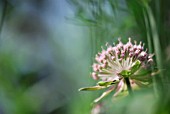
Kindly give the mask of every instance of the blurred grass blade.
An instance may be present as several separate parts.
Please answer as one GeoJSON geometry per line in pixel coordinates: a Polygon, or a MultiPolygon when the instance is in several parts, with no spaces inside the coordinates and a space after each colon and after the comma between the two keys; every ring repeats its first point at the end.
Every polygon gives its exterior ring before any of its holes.
{"type": "Polygon", "coordinates": [[[149,24],[147,15],[145,10],[143,10],[144,19],[146,28],[146,33],[148,46],[149,50],[148,49],[149,53],[153,53],[152,46],[152,40],[150,34],[149,24]]]}
{"type": "Polygon", "coordinates": [[[153,42],[155,51],[156,59],[158,67],[158,68],[162,68],[162,62],[161,60],[162,56],[161,58],[162,53],[161,55],[161,49],[159,37],[157,29],[155,20],[152,12],[149,6],[147,4],[146,6],[146,10],[148,14],[149,24],[150,22],[151,31],[153,38],[153,42]]]}

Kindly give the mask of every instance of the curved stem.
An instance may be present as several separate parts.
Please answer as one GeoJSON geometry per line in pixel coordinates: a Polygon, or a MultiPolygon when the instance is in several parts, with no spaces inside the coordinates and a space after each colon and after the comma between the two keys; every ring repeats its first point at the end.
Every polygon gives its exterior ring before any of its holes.
{"type": "Polygon", "coordinates": [[[132,96],[133,92],[132,89],[129,78],[127,77],[125,77],[125,80],[129,94],[132,96]]]}

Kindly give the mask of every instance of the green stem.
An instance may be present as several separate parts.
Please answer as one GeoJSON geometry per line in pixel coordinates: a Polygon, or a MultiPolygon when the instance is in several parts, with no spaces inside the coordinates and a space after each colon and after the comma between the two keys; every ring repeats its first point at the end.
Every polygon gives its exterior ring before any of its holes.
{"type": "MultiPolygon", "coordinates": [[[[156,58],[157,67],[160,69],[164,68],[163,67],[162,62],[162,54],[160,40],[157,28],[157,25],[152,11],[150,7],[148,6],[150,5],[146,5],[146,12],[148,16],[148,21],[150,24],[151,35],[152,35],[154,49],[156,58]]],[[[159,76],[155,77],[156,82],[155,80],[155,82],[159,83],[159,86],[158,84],[156,85],[157,87],[155,88],[160,89],[162,90],[163,88],[163,84],[165,80],[165,77],[163,77],[163,72],[160,72],[159,76]]],[[[156,95],[158,96],[157,94],[160,94],[162,93],[158,93],[158,89],[157,91],[157,93],[156,95]]]]}
{"type": "MultiPolygon", "coordinates": [[[[149,17],[147,13],[148,11],[147,12],[146,7],[144,11],[143,9],[144,20],[145,22],[146,32],[148,44],[149,53],[153,53],[152,44],[153,41],[151,37],[152,35],[151,36],[152,32],[150,30],[149,21],[149,17]]],[[[157,97],[158,95],[158,89],[157,91],[158,87],[156,80],[156,77],[154,76],[152,77],[153,83],[153,87],[154,93],[157,97]]]]}
{"type": "Polygon", "coordinates": [[[4,23],[6,10],[7,10],[7,0],[5,0],[3,6],[2,15],[0,23],[0,34],[1,36],[2,28],[4,23]]]}
{"type": "Polygon", "coordinates": [[[132,89],[129,78],[127,77],[125,77],[125,80],[129,94],[132,96],[133,92],[132,93],[132,89]]]}

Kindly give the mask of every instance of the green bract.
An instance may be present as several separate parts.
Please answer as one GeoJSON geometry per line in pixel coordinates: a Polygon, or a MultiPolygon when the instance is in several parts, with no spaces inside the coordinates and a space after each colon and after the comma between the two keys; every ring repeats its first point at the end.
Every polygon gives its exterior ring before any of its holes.
{"type": "Polygon", "coordinates": [[[124,77],[128,77],[132,75],[138,70],[139,70],[139,69],[141,65],[141,63],[138,59],[137,61],[133,63],[132,67],[128,70],[122,70],[119,74],[119,75],[124,77]]]}

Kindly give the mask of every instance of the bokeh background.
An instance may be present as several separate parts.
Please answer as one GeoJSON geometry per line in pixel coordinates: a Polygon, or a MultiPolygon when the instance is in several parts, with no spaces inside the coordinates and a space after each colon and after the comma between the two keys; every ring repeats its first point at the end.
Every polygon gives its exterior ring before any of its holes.
{"type": "Polygon", "coordinates": [[[170,32],[170,0],[0,0],[0,114],[90,114],[93,107],[95,107],[91,102],[102,93],[102,91],[90,92],[78,92],[78,88],[94,85],[97,83],[90,77],[91,67],[96,53],[101,50],[101,46],[104,46],[106,42],[110,43],[117,42],[118,37],[121,37],[122,41],[126,42],[129,37],[137,41],[141,41],[145,42],[145,46],[150,49],[148,51],[155,54],[154,60],[155,64],[154,68],[160,69],[160,74],[153,77],[153,84],[152,88],[142,90],[137,92],[133,98],[128,97],[112,101],[112,94],[102,100],[100,105],[95,109],[101,112],[92,114],[170,114],[169,104],[170,105],[169,77],[170,73],[170,42],[169,38],[170,32]]]}

